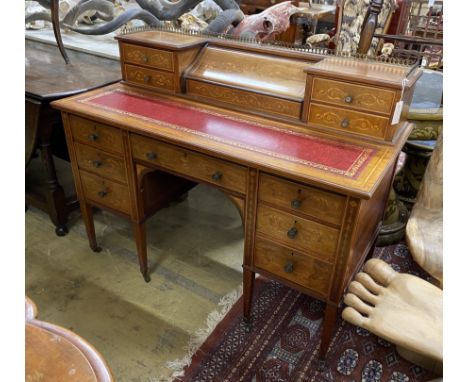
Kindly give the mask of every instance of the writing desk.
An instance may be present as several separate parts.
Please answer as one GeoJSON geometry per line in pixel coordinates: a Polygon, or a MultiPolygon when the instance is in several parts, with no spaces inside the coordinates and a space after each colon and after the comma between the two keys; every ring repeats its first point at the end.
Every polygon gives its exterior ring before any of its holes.
{"type": "MultiPolygon", "coordinates": [[[[291,84],[294,94],[306,97],[284,100],[289,88],[278,86],[264,78],[272,73],[277,77],[282,66],[269,56],[253,52],[239,54],[231,49],[202,47],[207,41],[191,37],[185,39],[164,34],[157,48],[164,47],[167,51],[125,43],[122,58],[123,82],[55,102],[54,106],[61,110],[80,204],[91,248],[98,250],[90,206],[97,206],[126,217],[132,221],[140,268],[145,280],[149,281],[144,221],[157,210],[156,201],[188,189],[197,183],[206,183],[225,192],[237,206],[243,219],[245,239],[243,268],[244,300],[244,317],[248,323],[255,274],[260,273],[326,302],[320,354],[323,358],[328,348],[339,302],[350,280],[371,251],[380,227],[398,155],[412,128],[403,118],[407,111],[405,106],[400,124],[390,124],[390,116],[399,98],[407,102],[413,92],[403,93],[399,85],[402,68],[382,68],[351,62],[347,72],[337,70],[343,68],[343,62],[327,61],[305,70],[311,64],[291,58],[284,84],[291,84]],[[254,90],[225,84],[229,81],[242,82],[244,73],[251,76],[254,90]],[[245,70],[236,72],[236,62],[226,62],[229,58],[241,56],[245,70]],[[349,75],[364,70],[360,85],[349,81],[349,75]],[[382,69],[386,79],[377,87],[372,75],[381,75],[382,69]],[[257,89],[265,83],[273,90],[269,96],[257,89]],[[217,69],[234,71],[234,76],[220,76],[217,69]],[[291,81],[291,73],[296,73],[303,86],[301,91],[300,81],[291,81]],[[187,55],[195,59],[195,66],[190,67],[187,55]],[[260,71],[254,79],[249,71],[260,71]],[[268,72],[268,64],[277,69],[268,72]],[[262,104],[271,109],[262,112],[262,104]],[[210,105],[207,99],[217,98],[210,105]],[[215,77],[223,79],[216,84],[215,77]]],[[[410,90],[419,75],[415,73],[408,79],[410,90]]],[[[136,33],[135,41],[145,41],[146,35],[136,33]]],[[[160,32],[151,35],[151,45],[160,32]]]]}

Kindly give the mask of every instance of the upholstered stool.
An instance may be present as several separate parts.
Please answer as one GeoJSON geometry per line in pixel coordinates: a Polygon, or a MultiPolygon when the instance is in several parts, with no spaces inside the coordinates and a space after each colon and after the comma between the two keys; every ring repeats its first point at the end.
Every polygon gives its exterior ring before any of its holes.
{"type": "Polygon", "coordinates": [[[441,289],[426,281],[413,275],[395,272],[390,265],[379,259],[370,259],[365,264],[362,272],[358,273],[351,283],[343,301],[348,305],[342,312],[343,319],[355,325],[363,328],[388,341],[397,345],[397,350],[400,355],[410,361],[438,374],[442,373],[443,354],[442,350],[443,344],[442,332],[443,324],[443,293],[441,289]]]}

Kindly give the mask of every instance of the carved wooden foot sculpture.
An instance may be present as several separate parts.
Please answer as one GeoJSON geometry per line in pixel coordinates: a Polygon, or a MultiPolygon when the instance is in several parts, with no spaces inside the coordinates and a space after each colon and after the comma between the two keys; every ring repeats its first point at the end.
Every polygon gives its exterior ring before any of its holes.
{"type": "Polygon", "coordinates": [[[366,329],[380,337],[397,345],[397,349],[401,356],[435,373],[441,374],[443,357],[442,348],[442,329],[443,293],[441,289],[422,279],[412,275],[395,272],[390,265],[379,259],[371,259],[364,265],[363,272],[358,273],[350,285],[344,299],[347,306],[342,313],[343,319],[355,325],[366,329]]]}
{"type": "Polygon", "coordinates": [[[434,150],[428,165],[414,206],[406,228],[406,240],[413,258],[421,267],[439,281],[441,287],[443,283],[443,133],[441,130],[436,147],[434,150]]]}

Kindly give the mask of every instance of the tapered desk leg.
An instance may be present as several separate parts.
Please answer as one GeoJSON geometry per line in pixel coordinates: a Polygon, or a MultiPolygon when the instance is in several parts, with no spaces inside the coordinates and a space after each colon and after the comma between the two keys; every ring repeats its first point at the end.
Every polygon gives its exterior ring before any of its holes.
{"type": "Polygon", "coordinates": [[[327,304],[325,309],[325,313],[323,321],[322,333],[321,338],[321,342],[319,352],[319,370],[323,372],[325,365],[325,357],[328,350],[330,344],[333,331],[335,325],[338,307],[333,305],[327,304]]]}
{"type": "Polygon", "coordinates": [[[151,280],[149,274],[147,258],[146,230],[144,223],[132,222],[133,226],[134,235],[137,249],[137,253],[141,272],[145,281],[148,282],[151,280]]]}
{"type": "Polygon", "coordinates": [[[243,299],[244,317],[244,321],[246,324],[246,330],[250,332],[251,326],[251,309],[253,293],[255,278],[255,272],[253,272],[244,268],[243,273],[243,299]]]}
{"type": "Polygon", "coordinates": [[[98,246],[97,243],[94,224],[93,214],[91,206],[84,202],[80,202],[80,206],[81,212],[86,229],[88,238],[89,244],[91,248],[94,252],[100,252],[102,248],[98,246]]]}

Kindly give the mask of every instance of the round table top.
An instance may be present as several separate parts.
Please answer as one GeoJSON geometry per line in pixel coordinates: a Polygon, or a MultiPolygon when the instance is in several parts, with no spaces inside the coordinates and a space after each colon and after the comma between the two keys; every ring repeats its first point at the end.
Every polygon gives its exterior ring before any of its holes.
{"type": "Polygon", "coordinates": [[[37,326],[26,323],[26,381],[35,380],[73,382],[98,382],[96,374],[85,356],[77,347],[64,337],[37,326]]]}
{"type": "Polygon", "coordinates": [[[67,49],[67,53],[70,59],[70,64],[66,64],[61,55],[57,46],[26,39],[25,46],[25,88],[26,96],[36,99],[43,100],[55,99],[80,93],[89,90],[116,82],[121,79],[121,67],[119,61],[69,49],[67,49]]]}

